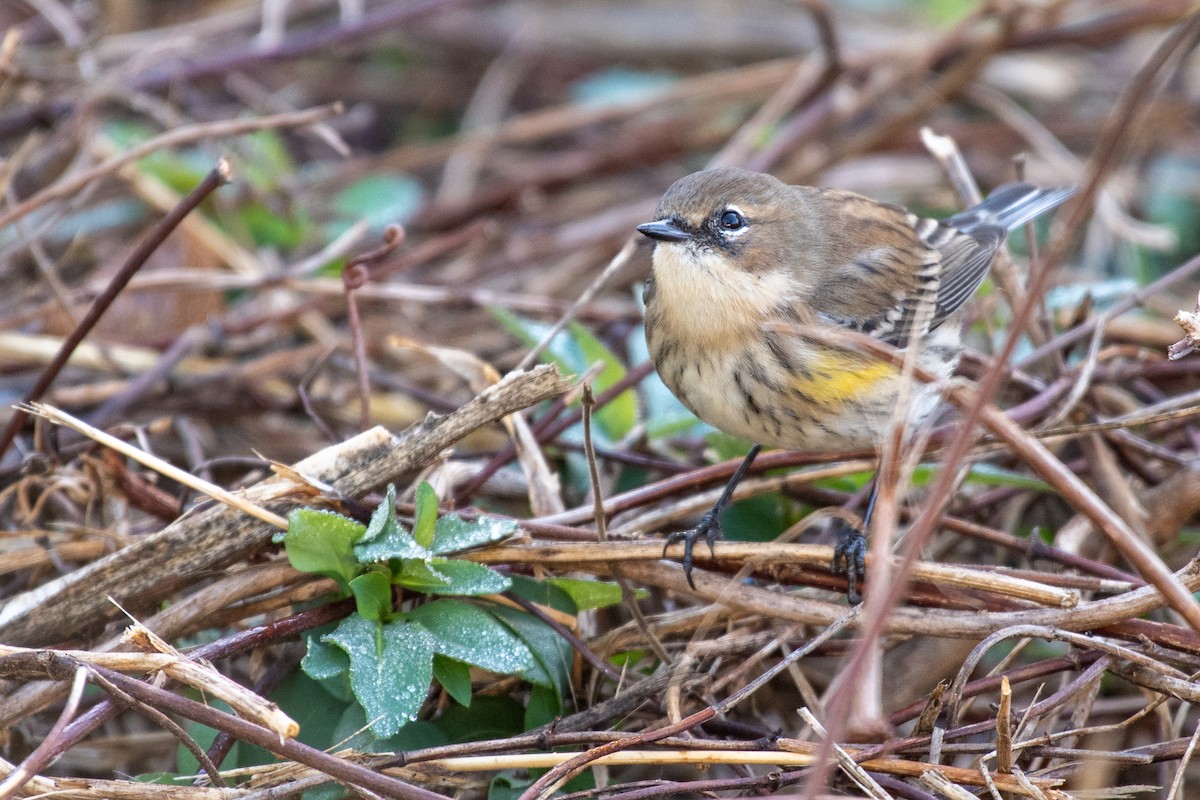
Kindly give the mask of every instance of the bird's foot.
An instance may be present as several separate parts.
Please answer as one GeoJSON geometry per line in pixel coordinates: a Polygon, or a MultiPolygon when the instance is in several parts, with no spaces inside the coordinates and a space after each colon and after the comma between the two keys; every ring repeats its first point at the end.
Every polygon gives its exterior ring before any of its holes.
{"type": "Polygon", "coordinates": [[[847,598],[851,605],[857,605],[863,600],[858,586],[865,574],[865,557],[867,549],[867,541],[862,532],[839,517],[834,521],[834,555],[831,567],[834,573],[846,575],[848,583],[847,598]]]}
{"type": "Polygon", "coordinates": [[[714,555],[714,543],[723,536],[719,520],[719,510],[714,508],[707,513],[695,527],[684,531],[673,532],[667,537],[663,552],[665,556],[667,550],[673,543],[684,542],[684,554],[681,562],[689,585],[692,589],[696,588],[692,577],[693,563],[693,552],[696,542],[702,538],[706,541],[711,554],[714,555]]]}

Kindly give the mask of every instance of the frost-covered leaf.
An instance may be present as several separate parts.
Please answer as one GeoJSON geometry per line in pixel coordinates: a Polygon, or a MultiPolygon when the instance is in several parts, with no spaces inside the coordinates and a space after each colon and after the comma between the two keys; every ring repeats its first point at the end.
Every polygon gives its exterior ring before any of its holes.
{"type": "Polygon", "coordinates": [[[508,577],[497,572],[484,565],[466,561],[435,558],[428,564],[432,570],[447,580],[445,584],[436,586],[430,585],[427,589],[430,593],[456,595],[476,595],[493,594],[505,591],[512,585],[508,577]]]}
{"type": "Polygon", "coordinates": [[[359,570],[359,564],[353,553],[352,546],[364,533],[365,528],[358,522],[328,511],[309,509],[296,509],[288,516],[289,526],[283,540],[288,558],[293,567],[300,571],[325,575],[337,580],[345,589],[359,570]]]}
{"type": "Polygon", "coordinates": [[[389,484],[386,498],[374,511],[364,534],[354,549],[354,554],[361,563],[370,563],[387,561],[391,559],[428,559],[432,555],[429,550],[421,546],[398,520],[395,511],[395,487],[389,484]]]}
{"type": "Polygon", "coordinates": [[[334,731],[325,741],[337,743],[338,749],[349,749],[373,753],[392,753],[442,745],[451,743],[444,732],[434,724],[423,720],[414,720],[405,725],[396,735],[389,737],[376,737],[368,727],[365,710],[358,703],[350,703],[342,713],[336,723],[334,731]]]}
{"type": "Polygon", "coordinates": [[[372,732],[379,737],[392,736],[404,725],[416,717],[427,695],[432,676],[434,640],[431,634],[420,625],[403,620],[382,624],[354,616],[343,620],[333,632],[325,635],[322,640],[342,649],[350,659],[350,680],[355,696],[366,712],[372,732]]]}
{"type": "Polygon", "coordinates": [[[569,670],[573,657],[573,652],[569,643],[541,621],[524,612],[498,605],[490,605],[487,610],[507,626],[528,647],[536,662],[533,667],[523,672],[523,676],[532,683],[554,689],[562,696],[568,691],[569,670]]]}
{"type": "Polygon", "coordinates": [[[465,521],[461,516],[451,513],[438,519],[435,527],[433,540],[430,548],[435,554],[445,555],[496,542],[515,534],[519,529],[518,523],[514,520],[485,515],[481,515],[473,522],[465,521]]]}
{"type": "Polygon", "coordinates": [[[339,648],[325,642],[320,637],[325,634],[310,631],[310,635],[306,636],[307,643],[306,652],[301,662],[301,669],[312,678],[316,680],[323,680],[333,678],[347,671],[350,665],[345,652],[339,648]]]}
{"type": "Polygon", "coordinates": [[[534,667],[535,663],[533,655],[525,644],[510,628],[476,604],[452,599],[441,599],[416,607],[405,615],[407,619],[421,623],[434,636],[436,653],[501,674],[517,674],[534,667]]]}
{"type": "Polygon", "coordinates": [[[434,568],[430,562],[414,559],[409,559],[402,562],[401,566],[394,579],[395,583],[406,588],[421,592],[432,592],[451,585],[451,579],[434,568]]]}

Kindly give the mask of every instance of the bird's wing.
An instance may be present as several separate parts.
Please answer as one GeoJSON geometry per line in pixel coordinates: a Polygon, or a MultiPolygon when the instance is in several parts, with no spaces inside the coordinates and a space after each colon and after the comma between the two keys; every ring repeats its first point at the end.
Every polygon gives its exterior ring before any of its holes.
{"type": "Polygon", "coordinates": [[[923,334],[937,327],[966,302],[986,277],[992,258],[1005,237],[1004,227],[983,224],[968,232],[851,193],[837,192],[833,202],[824,205],[838,217],[828,221],[837,239],[827,244],[827,259],[821,287],[813,296],[814,309],[826,319],[869,334],[900,347],[919,329],[923,334]]]}

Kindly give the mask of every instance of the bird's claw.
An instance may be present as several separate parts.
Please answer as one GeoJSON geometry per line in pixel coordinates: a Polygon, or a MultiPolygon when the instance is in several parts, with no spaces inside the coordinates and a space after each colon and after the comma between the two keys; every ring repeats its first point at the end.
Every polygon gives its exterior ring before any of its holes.
{"type": "Polygon", "coordinates": [[[663,554],[665,558],[669,546],[682,541],[684,545],[684,553],[681,561],[688,584],[694,591],[696,587],[692,576],[693,564],[693,551],[697,540],[703,538],[709,547],[710,555],[715,555],[714,544],[722,535],[718,514],[710,510],[695,527],[684,531],[677,531],[669,534],[664,545],[663,554]]]}
{"type": "Polygon", "coordinates": [[[834,554],[831,567],[834,573],[846,575],[848,584],[847,599],[853,606],[861,603],[863,597],[857,588],[865,574],[865,558],[867,547],[867,541],[863,533],[843,520],[839,518],[835,521],[834,532],[834,554]]]}

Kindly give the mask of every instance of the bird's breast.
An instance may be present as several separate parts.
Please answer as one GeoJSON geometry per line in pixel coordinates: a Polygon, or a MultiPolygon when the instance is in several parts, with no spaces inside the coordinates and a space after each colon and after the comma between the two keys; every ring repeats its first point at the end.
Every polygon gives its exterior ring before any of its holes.
{"type": "Polygon", "coordinates": [[[788,302],[796,290],[787,271],[748,272],[731,264],[728,256],[718,251],[691,243],[683,244],[658,244],[653,255],[654,290],[647,303],[648,339],[652,336],[650,327],[660,328],[658,332],[674,338],[681,338],[698,345],[720,347],[756,334],[781,304],[788,302]]]}

